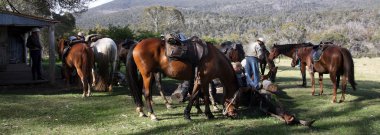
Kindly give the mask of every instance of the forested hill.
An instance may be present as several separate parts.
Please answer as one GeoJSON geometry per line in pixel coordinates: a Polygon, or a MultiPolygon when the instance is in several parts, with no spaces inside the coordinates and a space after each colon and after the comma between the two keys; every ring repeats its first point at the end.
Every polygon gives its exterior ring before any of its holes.
{"type": "MultiPolygon", "coordinates": [[[[380,0],[232,0],[131,0],[115,0],[111,2],[91,9],[77,17],[77,28],[84,29],[92,28],[98,25],[107,27],[109,24],[122,26],[129,25],[132,30],[146,30],[151,27],[145,26],[148,24],[143,17],[144,9],[148,7],[157,5],[174,7],[183,13],[185,24],[182,30],[189,35],[197,35],[203,37],[217,38],[225,40],[239,40],[245,42],[255,37],[262,37],[266,38],[269,44],[276,43],[305,42],[310,41],[314,43],[324,40],[334,41],[347,47],[353,52],[375,55],[379,54],[380,46],[380,0]]],[[[165,32],[173,30],[167,27],[160,32],[165,32]]]]}

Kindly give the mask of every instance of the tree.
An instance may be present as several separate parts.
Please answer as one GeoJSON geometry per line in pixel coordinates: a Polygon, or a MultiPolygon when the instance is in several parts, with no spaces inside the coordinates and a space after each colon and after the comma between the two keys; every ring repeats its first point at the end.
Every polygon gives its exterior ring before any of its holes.
{"type": "Polygon", "coordinates": [[[131,39],[135,38],[132,36],[134,35],[132,30],[127,26],[122,26],[124,27],[118,26],[109,25],[108,30],[105,31],[107,32],[105,32],[107,36],[108,36],[116,42],[118,43],[125,40],[126,38],[131,39]]]}
{"type": "Polygon", "coordinates": [[[0,9],[5,10],[12,10],[15,12],[19,12],[23,14],[38,15],[36,16],[50,17],[54,14],[52,13],[55,12],[59,14],[66,12],[68,12],[77,13],[86,11],[88,8],[87,6],[89,2],[93,1],[95,0],[2,0],[0,3],[0,9]]]}
{"type": "Polygon", "coordinates": [[[61,23],[56,24],[56,28],[55,31],[56,37],[66,37],[70,35],[74,34],[73,31],[75,28],[75,16],[74,18],[73,14],[67,12],[62,15],[53,13],[53,19],[58,21],[61,23]]]}
{"type": "Polygon", "coordinates": [[[153,6],[144,9],[144,23],[143,25],[151,26],[149,28],[153,29],[155,33],[166,31],[180,30],[179,29],[184,27],[184,23],[185,21],[183,16],[181,12],[175,8],[173,7],[153,6]]]}

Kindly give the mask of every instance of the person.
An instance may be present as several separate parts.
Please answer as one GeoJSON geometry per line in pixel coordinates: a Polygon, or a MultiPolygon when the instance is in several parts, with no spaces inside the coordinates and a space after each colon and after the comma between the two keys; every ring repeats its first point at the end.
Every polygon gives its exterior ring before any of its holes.
{"type": "Polygon", "coordinates": [[[261,86],[259,81],[260,77],[259,69],[258,64],[258,58],[261,57],[262,57],[262,51],[260,45],[262,45],[264,44],[264,40],[263,38],[259,38],[255,41],[257,42],[250,43],[248,46],[248,50],[246,51],[246,55],[245,59],[246,59],[245,69],[245,73],[247,77],[247,85],[257,90],[259,90],[261,86]]]}
{"type": "Polygon", "coordinates": [[[77,37],[77,39],[84,41],[85,41],[84,33],[82,32],[78,32],[77,37]]]}
{"type": "Polygon", "coordinates": [[[27,42],[27,46],[29,49],[30,55],[32,62],[32,74],[33,80],[43,80],[41,73],[41,59],[42,61],[41,54],[42,48],[39,36],[39,33],[40,29],[38,28],[33,28],[32,31],[31,35],[28,38],[27,42]]]}

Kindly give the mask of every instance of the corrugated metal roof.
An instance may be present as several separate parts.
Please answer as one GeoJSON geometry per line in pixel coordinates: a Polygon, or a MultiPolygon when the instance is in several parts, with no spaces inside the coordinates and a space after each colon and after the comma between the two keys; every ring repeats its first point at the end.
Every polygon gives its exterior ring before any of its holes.
{"type": "Polygon", "coordinates": [[[40,27],[44,26],[48,26],[59,22],[54,20],[35,16],[22,14],[12,12],[1,10],[0,11],[0,26],[40,26],[40,27]]]}

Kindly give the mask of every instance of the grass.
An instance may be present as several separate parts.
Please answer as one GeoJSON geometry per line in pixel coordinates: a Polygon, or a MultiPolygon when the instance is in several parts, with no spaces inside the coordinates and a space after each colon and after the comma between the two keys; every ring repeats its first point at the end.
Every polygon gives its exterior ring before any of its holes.
{"type": "MultiPolygon", "coordinates": [[[[309,79],[307,88],[298,87],[301,83],[300,74],[297,68],[290,68],[290,60],[283,59],[277,64],[279,68],[277,82],[284,92],[279,97],[288,110],[301,119],[317,119],[313,128],[301,126],[289,126],[274,118],[258,113],[256,109],[240,111],[241,115],[238,119],[224,118],[220,112],[213,113],[217,118],[213,120],[206,120],[205,116],[195,114],[195,109],[192,110],[192,122],[183,119],[183,111],[185,104],[173,103],[177,107],[171,110],[166,109],[162,99],[158,96],[153,97],[155,102],[154,109],[156,114],[160,120],[156,123],[147,118],[139,118],[135,110],[135,106],[128,90],[124,87],[115,87],[115,92],[111,94],[105,93],[94,93],[93,97],[82,99],[80,90],[74,91],[66,91],[52,86],[37,86],[43,88],[36,88],[27,86],[14,89],[10,87],[0,91],[0,134],[380,134],[380,77],[380,72],[376,70],[380,65],[380,58],[362,58],[355,60],[355,71],[358,90],[352,91],[350,85],[347,92],[346,101],[338,104],[331,104],[331,83],[327,74],[324,80],[325,88],[323,96],[311,96],[309,79]]],[[[179,81],[164,79],[164,85],[173,87],[179,81]]],[[[340,98],[340,89],[337,97],[340,98]]]]}

